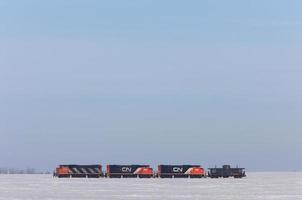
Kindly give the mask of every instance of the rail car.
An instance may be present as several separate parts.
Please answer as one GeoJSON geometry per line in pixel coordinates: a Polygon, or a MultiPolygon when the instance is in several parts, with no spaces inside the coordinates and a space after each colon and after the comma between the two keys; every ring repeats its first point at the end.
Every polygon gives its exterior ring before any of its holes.
{"type": "Polygon", "coordinates": [[[198,178],[205,177],[205,170],[199,165],[158,165],[158,171],[156,175],[156,177],[163,178],[198,178]]]}
{"type": "Polygon", "coordinates": [[[232,169],[230,165],[223,165],[222,168],[216,168],[218,167],[213,168],[209,168],[208,175],[208,177],[213,178],[218,178],[222,177],[225,178],[232,177],[237,178],[241,178],[246,176],[245,172],[245,168],[237,168],[239,167],[233,168],[232,169]]]}
{"type": "Polygon", "coordinates": [[[57,167],[54,173],[54,176],[61,178],[67,177],[71,177],[86,178],[84,177],[91,178],[98,178],[103,176],[102,167],[101,165],[59,165],[59,167],[57,167]]]}

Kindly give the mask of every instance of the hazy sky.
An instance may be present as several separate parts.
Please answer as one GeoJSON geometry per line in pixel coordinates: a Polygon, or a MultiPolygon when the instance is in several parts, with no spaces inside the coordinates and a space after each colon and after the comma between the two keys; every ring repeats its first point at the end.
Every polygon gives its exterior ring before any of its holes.
{"type": "Polygon", "coordinates": [[[46,1],[34,0],[0,0],[0,167],[32,167],[51,170],[58,164],[77,163],[89,164],[126,163],[156,164],[183,163],[201,164],[206,167],[228,163],[245,167],[249,170],[302,170],[302,1],[298,0],[219,0],[164,0],[112,0],[108,1],[86,0],[52,0],[46,1]]]}

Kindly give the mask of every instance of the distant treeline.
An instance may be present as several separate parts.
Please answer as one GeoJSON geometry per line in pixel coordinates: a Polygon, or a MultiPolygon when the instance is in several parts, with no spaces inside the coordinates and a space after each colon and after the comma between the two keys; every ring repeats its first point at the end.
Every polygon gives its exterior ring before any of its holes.
{"type": "Polygon", "coordinates": [[[50,172],[46,171],[39,171],[33,168],[22,169],[10,168],[0,168],[0,174],[50,174],[50,172]]]}

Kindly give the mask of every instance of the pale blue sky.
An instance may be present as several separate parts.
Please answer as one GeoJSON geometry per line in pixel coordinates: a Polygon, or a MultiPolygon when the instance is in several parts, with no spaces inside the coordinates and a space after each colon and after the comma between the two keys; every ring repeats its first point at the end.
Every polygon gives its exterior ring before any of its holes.
{"type": "Polygon", "coordinates": [[[302,2],[297,0],[212,1],[132,0],[127,1],[65,0],[37,1],[0,0],[0,153],[0,166],[15,167],[35,166],[41,169],[51,169],[59,163],[148,163],[153,165],[164,163],[197,163],[207,167],[227,163],[238,164],[251,170],[302,170],[302,127],[301,123],[302,115],[302,2]]]}

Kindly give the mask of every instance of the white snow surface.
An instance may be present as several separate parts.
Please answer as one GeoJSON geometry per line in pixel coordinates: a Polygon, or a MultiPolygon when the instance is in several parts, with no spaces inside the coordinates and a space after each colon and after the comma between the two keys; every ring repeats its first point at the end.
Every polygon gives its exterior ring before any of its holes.
{"type": "Polygon", "coordinates": [[[173,199],[174,200],[199,199],[210,200],[226,200],[230,199],[235,200],[291,200],[302,199],[302,172],[255,172],[253,173],[247,173],[248,177],[241,179],[230,178],[226,179],[221,178],[219,179],[160,179],[139,179],[135,178],[113,179],[101,178],[97,179],[77,178],[54,178],[50,175],[0,175],[0,200],[70,200],[86,199],[91,200],[115,200],[119,199],[126,200],[148,199],[157,200],[173,199]]]}

